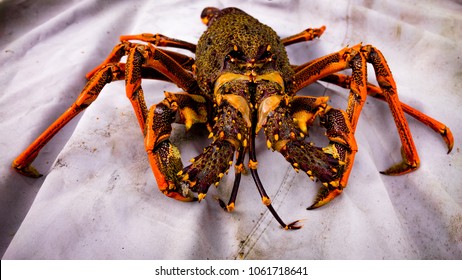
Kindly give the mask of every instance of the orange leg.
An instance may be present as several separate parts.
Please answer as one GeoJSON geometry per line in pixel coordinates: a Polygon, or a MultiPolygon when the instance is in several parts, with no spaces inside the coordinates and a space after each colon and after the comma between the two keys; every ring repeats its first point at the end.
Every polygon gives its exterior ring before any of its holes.
{"type": "Polygon", "coordinates": [[[120,36],[120,40],[123,41],[133,40],[137,40],[152,44],[155,46],[170,47],[185,49],[195,53],[196,49],[196,45],[191,43],[173,38],[168,37],[161,34],[142,33],[137,35],[124,35],[120,36]]]}
{"type": "Polygon", "coordinates": [[[323,26],[319,28],[309,28],[299,33],[282,39],[282,43],[286,46],[301,42],[308,41],[310,41],[316,38],[319,38],[324,32],[326,28],[327,27],[323,26]]]}
{"type": "Polygon", "coordinates": [[[39,152],[51,139],[55,134],[77,115],[92,103],[97,97],[104,86],[113,80],[119,80],[123,73],[117,64],[109,64],[97,71],[87,83],[80,95],[72,105],[56,120],[37,138],[13,161],[12,166],[20,173],[27,176],[36,178],[42,176],[31,164],[37,156],[39,152]]]}
{"type": "MultiPolygon", "coordinates": [[[[426,125],[436,132],[440,134],[447,145],[448,149],[448,153],[450,153],[453,147],[454,143],[454,138],[452,133],[450,129],[444,124],[434,119],[414,108],[404,103],[400,102],[400,104],[404,112],[409,115],[426,125]]],[[[337,85],[344,88],[349,88],[352,81],[352,77],[347,75],[336,73],[323,78],[321,80],[337,85]]],[[[378,99],[382,101],[386,101],[385,97],[380,88],[375,85],[368,83],[367,86],[367,91],[368,95],[378,99]]]]}
{"type": "Polygon", "coordinates": [[[126,82],[126,92],[127,96],[131,102],[143,133],[145,130],[145,124],[147,120],[147,108],[145,103],[143,91],[141,86],[142,76],[142,69],[143,65],[148,68],[154,69],[157,71],[186,92],[192,94],[199,93],[197,84],[192,75],[177,62],[169,56],[165,54],[165,52],[151,45],[138,45],[130,49],[127,58],[125,78],[126,82]]]}
{"type": "MultiPolygon", "coordinates": [[[[126,55],[127,50],[133,48],[136,44],[128,42],[130,40],[137,40],[141,41],[158,46],[173,47],[190,50],[193,53],[195,53],[196,45],[187,42],[172,38],[170,38],[160,34],[154,34],[144,33],[137,35],[124,35],[120,36],[121,43],[115,46],[111,52],[105,60],[91,71],[86,74],[86,76],[88,79],[102,67],[110,63],[115,62],[119,62],[122,57],[126,55]]],[[[172,58],[183,67],[190,70],[195,60],[187,56],[172,51],[164,50],[165,53],[172,58]]]]}
{"type": "Polygon", "coordinates": [[[120,62],[121,58],[126,55],[127,50],[131,48],[134,44],[127,42],[124,42],[117,44],[113,49],[110,54],[102,63],[86,74],[86,79],[91,79],[100,69],[105,67],[107,65],[112,63],[116,63],[120,62]]]}
{"type": "MultiPolygon", "coordinates": [[[[363,106],[367,97],[368,90],[366,64],[371,63],[374,68],[379,85],[384,98],[388,104],[395,121],[402,145],[402,153],[403,161],[393,166],[382,173],[390,175],[398,175],[406,173],[416,169],[419,165],[419,158],[407,122],[405,118],[403,109],[397,95],[396,86],[389,68],[382,54],[375,47],[368,45],[364,46],[360,45],[345,48],[338,52],[320,58],[302,65],[295,67],[296,74],[295,74],[293,91],[296,92],[302,88],[323,78],[345,69],[352,68],[352,78],[349,86],[350,90],[346,112],[353,132],[354,132],[363,106]]],[[[329,194],[334,190],[327,187],[322,187],[319,194],[327,198],[327,201],[318,201],[323,205],[334,198],[329,194]]],[[[346,187],[347,179],[352,167],[353,162],[347,163],[345,172],[341,180],[345,185],[340,185],[339,190],[346,187]]]]}
{"type": "Polygon", "coordinates": [[[268,147],[281,153],[297,172],[301,170],[307,174],[313,181],[315,177],[322,183],[322,187],[313,205],[307,209],[312,209],[322,206],[341,193],[346,184],[357,149],[353,131],[347,113],[342,110],[336,109],[327,105],[328,97],[295,96],[289,99],[288,103],[284,102],[274,103],[275,108],[270,108],[264,124],[268,147]],[[330,143],[325,147],[318,147],[311,143],[307,143],[305,136],[309,133],[308,129],[318,116],[320,123],[326,130],[326,135],[330,143]]]}
{"type": "Polygon", "coordinates": [[[105,85],[111,81],[125,79],[126,81],[126,93],[133,106],[142,131],[144,134],[144,127],[146,122],[148,111],[145,103],[141,86],[141,78],[151,78],[165,80],[176,84],[181,88],[190,93],[197,93],[198,89],[197,85],[190,71],[182,67],[183,64],[188,68],[192,67],[193,59],[180,54],[176,55],[172,52],[160,50],[151,45],[141,45],[128,42],[122,42],[115,47],[111,53],[106,59],[105,62],[87,74],[89,80],[75,102],[13,161],[12,166],[21,174],[31,177],[40,177],[41,175],[31,164],[41,150],[58,131],[77,115],[92,103],[97,97],[105,85]],[[127,54],[127,64],[119,63],[120,59],[127,54]],[[171,54],[171,57],[165,53],[171,54]]]}
{"type": "Polygon", "coordinates": [[[385,173],[391,175],[397,175],[409,172],[417,168],[419,164],[417,152],[400,102],[397,95],[396,86],[389,68],[382,54],[375,48],[369,45],[365,46],[357,45],[357,46],[345,48],[339,52],[321,58],[296,68],[295,83],[295,91],[296,91],[322,78],[334,73],[348,68],[352,68],[352,82],[350,85],[350,93],[348,101],[347,114],[349,115],[352,128],[355,129],[363,105],[367,96],[366,62],[371,63],[374,68],[380,88],[389,106],[396,124],[402,144],[403,152],[403,162],[389,168],[385,173]]]}
{"type": "MultiPolygon", "coordinates": [[[[207,117],[206,100],[199,95],[192,94],[199,92],[196,82],[190,72],[180,64],[189,64],[191,60],[182,55],[167,55],[168,51],[161,50],[151,45],[136,45],[130,44],[127,52],[127,62],[125,66],[126,93],[133,107],[142,132],[145,137],[145,145],[149,161],[158,185],[161,192],[170,197],[182,201],[191,201],[196,200],[186,184],[182,184],[177,173],[183,170],[179,149],[169,141],[172,122],[184,123],[187,130],[195,123],[207,123],[207,117]],[[155,77],[172,82],[188,93],[174,94],[166,93],[166,98],[160,103],[147,110],[141,83],[146,76],[155,77]]],[[[120,54],[117,46],[105,61],[112,61],[120,54]]],[[[130,43],[121,43],[125,45],[130,43]]]]}
{"type": "Polygon", "coordinates": [[[185,124],[187,130],[195,123],[205,123],[207,120],[207,113],[205,99],[201,96],[185,94],[176,94],[166,93],[166,98],[158,104],[151,107],[148,114],[145,130],[145,146],[149,161],[157,182],[158,187],[162,193],[169,197],[182,201],[192,201],[197,200],[189,188],[189,184],[183,184],[180,175],[183,169],[180,152],[176,146],[170,142],[169,138],[172,130],[171,124],[175,122],[185,124]]]}

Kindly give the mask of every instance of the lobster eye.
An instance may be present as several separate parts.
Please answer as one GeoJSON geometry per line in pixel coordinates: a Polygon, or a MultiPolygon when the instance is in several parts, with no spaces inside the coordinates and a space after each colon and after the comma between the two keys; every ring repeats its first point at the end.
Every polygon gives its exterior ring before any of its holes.
{"type": "Polygon", "coordinates": [[[273,55],[271,52],[267,51],[265,51],[259,58],[259,60],[264,60],[271,59],[273,55]]]}
{"type": "Polygon", "coordinates": [[[258,60],[261,61],[267,60],[271,60],[273,56],[273,53],[271,51],[271,46],[269,45],[265,46],[267,47],[262,47],[259,52],[258,60]]]}
{"type": "Polygon", "coordinates": [[[245,55],[235,47],[232,51],[230,51],[226,57],[226,59],[232,61],[230,62],[239,61],[245,61],[245,55]]]}
{"type": "Polygon", "coordinates": [[[205,7],[201,14],[201,19],[204,24],[208,26],[209,26],[212,21],[213,20],[222,12],[217,8],[211,7],[207,7],[206,9],[205,7]]]}

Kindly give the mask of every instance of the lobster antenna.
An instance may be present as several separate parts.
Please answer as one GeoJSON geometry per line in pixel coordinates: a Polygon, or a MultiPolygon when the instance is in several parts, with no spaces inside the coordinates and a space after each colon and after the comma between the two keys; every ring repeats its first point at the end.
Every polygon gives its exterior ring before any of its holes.
{"type": "MultiPolygon", "coordinates": [[[[271,200],[268,196],[259,177],[257,170],[258,161],[257,161],[255,149],[255,140],[256,134],[255,129],[255,125],[252,125],[251,133],[250,137],[249,158],[249,166],[253,179],[260,194],[263,203],[282,227],[287,230],[290,229],[299,229],[303,226],[297,224],[299,220],[293,222],[289,224],[284,223],[284,222],[277,213],[271,204],[271,200]]],[[[255,111],[252,115],[253,119],[252,124],[256,124],[257,116],[255,111]]]]}
{"type": "Polygon", "coordinates": [[[246,149],[247,148],[242,147],[240,148],[239,148],[235,166],[235,178],[230,198],[228,204],[226,204],[220,199],[218,200],[221,207],[225,210],[229,212],[233,211],[234,209],[241,178],[242,173],[244,170],[243,162],[245,157],[246,149]]]}

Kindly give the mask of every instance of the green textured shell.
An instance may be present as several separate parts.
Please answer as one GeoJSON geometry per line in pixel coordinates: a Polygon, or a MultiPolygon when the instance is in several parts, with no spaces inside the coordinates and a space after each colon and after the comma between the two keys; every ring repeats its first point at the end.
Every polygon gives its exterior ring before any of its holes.
{"type": "Polygon", "coordinates": [[[256,19],[242,11],[235,8],[222,10],[221,14],[213,20],[208,28],[201,37],[198,43],[196,53],[196,78],[202,91],[207,94],[213,93],[213,85],[217,78],[225,71],[224,68],[226,56],[237,46],[242,53],[248,58],[255,58],[262,47],[266,48],[270,44],[275,67],[271,71],[275,70],[280,72],[286,83],[292,78],[293,72],[289,62],[285,48],[280,39],[274,30],[268,26],[261,23],[256,19]]]}

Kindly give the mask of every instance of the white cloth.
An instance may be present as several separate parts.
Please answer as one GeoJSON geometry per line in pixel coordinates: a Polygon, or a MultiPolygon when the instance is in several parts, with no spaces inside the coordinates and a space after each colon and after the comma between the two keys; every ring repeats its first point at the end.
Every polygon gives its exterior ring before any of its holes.
{"type": "MultiPolygon", "coordinates": [[[[462,259],[462,158],[460,154],[462,90],[461,66],[462,8],[460,1],[323,1],[95,1],[47,1],[45,6],[39,1],[7,0],[0,2],[1,23],[0,60],[2,93],[0,97],[1,159],[0,166],[1,240],[6,259],[344,259],[462,259]],[[288,47],[291,63],[299,64],[357,43],[372,44],[383,52],[394,75],[402,101],[443,122],[451,128],[456,139],[454,150],[448,156],[445,144],[437,134],[412,118],[408,118],[421,161],[420,169],[408,175],[391,177],[378,173],[400,160],[400,142],[389,110],[385,103],[369,98],[361,115],[356,134],[359,149],[348,185],[343,194],[324,207],[311,211],[305,210],[313,201],[319,185],[310,181],[305,174],[297,174],[281,155],[267,151],[262,134],[258,138],[259,173],[276,210],[287,223],[302,218],[304,227],[297,231],[282,230],[261,201],[251,176],[243,176],[235,212],[225,213],[213,196],[228,200],[233,180],[232,172],[200,203],[181,203],[163,196],[158,190],[145,153],[142,135],[121,81],[106,86],[98,99],[45,147],[34,164],[45,176],[40,179],[30,179],[15,173],[10,167],[11,161],[73,102],[85,83],[84,75],[104,59],[122,34],[158,33],[195,43],[205,28],[198,17],[205,6],[237,6],[275,29],[282,38],[310,27],[328,26],[321,39],[288,47]]],[[[207,145],[206,138],[192,133],[184,134],[183,126],[175,124],[172,138],[180,147],[185,163],[207,145]]],[[[331,105],[345,108],[348,92],[335,86],[318,84],[303,90],[303,94],[331,96],[331,105]]],[[[178,91],[177,86],[158,81],[144,81],[143,85],[148,104],[154,104],[162,99],[164,90],[178,91]]],[[[369,66],[370,79],[375,78],[369,66]]]]}

